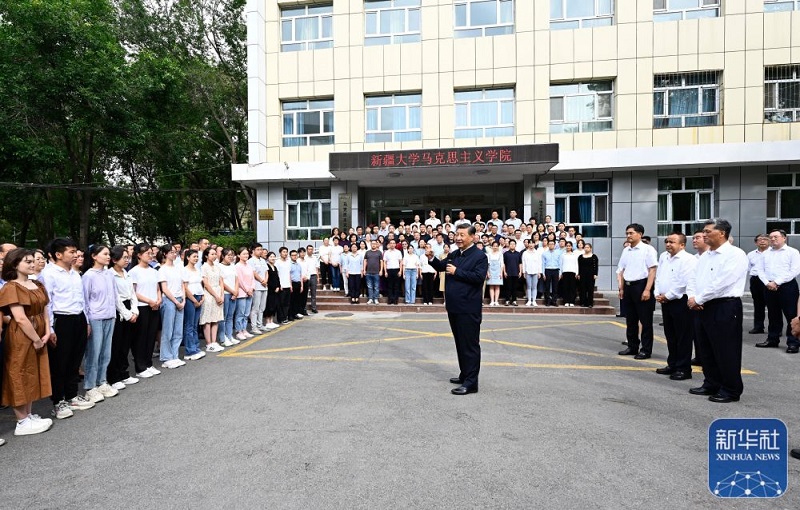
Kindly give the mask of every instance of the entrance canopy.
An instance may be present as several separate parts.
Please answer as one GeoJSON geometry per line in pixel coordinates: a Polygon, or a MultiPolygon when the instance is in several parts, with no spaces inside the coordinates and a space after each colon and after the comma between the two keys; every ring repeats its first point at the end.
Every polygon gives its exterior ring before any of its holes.
{"type": "Polygon", "coordinates": [[[355,181],[362,187],[441,185],[520,182],[525,175],[545,173],[558,163],[559,153],[558,144],[420,149],[387,151],[332,153],[328,156],[330,173],[340,180],[355,181]]]}

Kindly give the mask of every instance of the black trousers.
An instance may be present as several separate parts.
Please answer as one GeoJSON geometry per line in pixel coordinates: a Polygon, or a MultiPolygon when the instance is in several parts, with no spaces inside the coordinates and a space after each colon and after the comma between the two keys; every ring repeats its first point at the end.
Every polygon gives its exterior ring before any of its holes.
{"type": "Polygon", "coordinates": [[[319,277],[321,285],[325,285],[329,284],[330,278],[329,264],[320,261],[319,273],[319,277]]]}
{"type": "Polygon", "coordinates": [[[295,319],[297,314],[301,314],[304,309],[303,304],[303,298],[301,290],[301,282],[292,281],[291,284],[290,309],[289,308],[288,318],[291,320],[295,319]]]}
{"type": "Polygon", "coordinates": [[[696,333],[698,344],[698,349],[705,379],[703,387],[727,396],[738,397],[743,393],[743,384],[741,376],[742,341],[742,328],[743,322],[742,303],[740,298],[711,300],[703,305],[703,310],[699,310],[696,333]]]}
{"type": "Polygon", "coordinates": [[[51,400],[55,404],[62,400],[70,401],[78,395],[79,369],[85,352],[87,341],[87,320],[85,314],[82,312],[76,315],[54,314],[53,328],[57,338],[57,344],[54,348],[48,343],[48,352],[52,391],[51,400]]]}
{"type": "Polygon", "coordinates": [[[397,269],[388,269],[386,270],[388,274],[387,281],[387,286],[388,304],[397,304],[400,294],[400,285],[399,268],[397,269]]]}
{"type": "Polygon", "coordinates": [[[779,343],[783,328],[783,318],[786,317],[786,334],[788,346],[800,345],[800,341],[791,334],[791,328],[790,323],[793,318],[797,316],[797,312],[798,294],[799,294],[797,281],[794,279],[784,284],[779,286],[776,291],[765,290],[764,294],[768,312],[769,325],[768,328],[768,341],[779,343]]]}
{"type": "Polygon", "coordinates": [[[576,299],[577,289],[577,284],[576,273],[572,272],[563,272],[561,282],[563,292],[562,296],[565,304],[569,303],[574,304],[576,299]]]}
{"type": "Polygon", "coordinates": [[[516,302],[517,298],[517,294],[519,286],[519,276],[508,275],[505,282],[505,300],[512,302],[516,302]]]}
{"type": "Polygon", "coordinates": [[[629,348],[634,351],[638,351],[641,343],[641,352],[648,355],[652,354],[653,338],[653,316],[655,308],[655,299],[651,296],[649,300],[642,302],[641,297],[647,283],[646,278],[633,282],[625,282],[623,296],[626,312],[626,336],[629,348]],[[641,342],[639,338],[639,323],[641,323],[641,342]]]}
{"type": "Polygon", "coordinates": [[[348,274],[348,294],[350,298],[359,298],[361,289],[361,275],[357,273],[355,274],[348,274]]]}
{"type": "Polygon", "coordinates": [[[432,303],[433,299],[434,283],[435,273],[422,273],[422,297],[424,303],[432,303]]]}
{"type": "Polygon", "coordinates": [[[109,364],[107,370],[107,380],[110,385],[127,379],[130,375],[128,371],[129,363],[129,355],[135,334],[135,324],[128,321],[122,320],[118,313],[112,339],[111,355],[109,364]]]}
{"type": "Polygon", "coordinates": [[[310,285],[310,281],[304,281],[303,284],[303,289],[300,298],[300,307],[301,313],[305,312],[307,307],[309,290],[310,285]]]}
{"type": "Polygon", "coordinates": [[[454,338],[460,371],[459,378],[464,386],[468,388],[477,388],[481,357],[481,350],[479,342],[482,313],[461,314],[448,312],[448,317],[454,338]]]}
{"type": "Polygon", "coordinates": [[[582,306],[593,306],[594,292],[595,282],[593,273],[589,273],[587,274],[581,274],[578,283],[580,302],[582,306]]]}
{"type": "Polygon", "coordinates": [[[138,306],[139,315],[135,324],[135,333],[132,348],[134,361],[134,365],[136,373],[141,373],[152,365],[152,356],[156,340],[157,331],[160,329],[160,314],[158,310],[153,310],[148,306],[138,306]]]}
{"type": "Polygon", "coordinates": [[[278,294],[277,311],[277,319],[280,323],[288,320],[289,316],[291,293],[291,288],[281,288],[278,294]]]}
{"type": "Polygon", "coordinates": [[[765,295],[766,287],[758,276],[750,276],[750,289],[754,307],[753,328],[763,330],[765,325],[766,307],[765,295]]]}
{"type": "Polygon", "coordinates": [[[661,304],[664,323],[664,332],[666,337],[668,350],[667,365],[679,371],[691,372],[692,343],[693,331],[693,318],[687,306],[687,296],[661,304]]]}
{"type": "Polygon", "coordinates": [[[544,285],[545,304],[556,304],[558,297],[559,269],[544,269],[545,280],[544,285]]]}

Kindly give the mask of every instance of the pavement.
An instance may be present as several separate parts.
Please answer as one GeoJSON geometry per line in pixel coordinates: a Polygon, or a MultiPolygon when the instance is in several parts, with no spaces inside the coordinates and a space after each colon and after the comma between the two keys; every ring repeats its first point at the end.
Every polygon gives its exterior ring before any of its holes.
{"type": "MultiPolygon", "coordinates": [[[[708,491],[708,427],[716,417],[777,417],[788,425],[790,447],[800,446],[797,394],[800,383],[800,356],[752,346],[764,336],[745,334],[743,370],[745,392],[738,404],[716,404],[687,392],[702,383],[702,373],[687,381],[673,381],[654,372],[667,358],[662,329],[657,327],[653,359],[639,361],[617,355],[624,337],[624,321],[615,317],[483,315],[480,393],[460,397],[451,395],[448,379],[457,375],[457,363],[446,315],[378,312],[351,314],[344,311],[313,316],[248,341],[127,388],[120,395],[54,424],[51,430],[38,436],[14,437],[11,410],[0,411],[0,436],[9,442],[0,449],[0,508],[246,508],[313,509],[437,508],[638,509],[647,508],[736,509],[797,509],[800,505],[800,461],[789,459],[789,489],[781,498],[769,500],[719,500],[708,491]]],[[[33,407],[41,415],[50,413],[46,400],[33,407]]]]}

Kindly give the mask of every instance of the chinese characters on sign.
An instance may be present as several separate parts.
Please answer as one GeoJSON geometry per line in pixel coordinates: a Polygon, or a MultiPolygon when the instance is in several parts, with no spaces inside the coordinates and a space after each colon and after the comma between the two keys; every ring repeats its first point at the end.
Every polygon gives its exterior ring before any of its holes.
{"type": "Polygon", "coordinates": [[[468,148],[470,149],[446,150],[437,150],[403,151],[374,153],[370,154],[370,168],[377,168],[418,167],[443,166],[478,165],[505,163],[514,163],[513,150],[498,148],[478,149],[468,148]]]}

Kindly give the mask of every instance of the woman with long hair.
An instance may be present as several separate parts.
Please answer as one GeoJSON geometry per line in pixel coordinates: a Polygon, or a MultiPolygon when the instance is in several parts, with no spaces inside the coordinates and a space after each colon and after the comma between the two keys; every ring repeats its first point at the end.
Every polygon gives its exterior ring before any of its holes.
{"type": "Polygon", "coordinates": [[[265,275],[267,282],[266,286],[267,290],[265,316],[266,314],[266,322],[265,326],[270,330],[278,328],[279,324],[275,320],[277,310],[279,303],[279,296],[281,289],[279,274],[275,264],[277,258],[275,253],[270,251],[267,255],[267,270],[265,275]]]}
{"type": "Polygon", "coordinates": [[[91,328],[84,359],[84,381],[85,397],[95,403],[117,395],[118,391],[108,384],[106,374],[111,355],[111,350],[116,314],[116,287],[113,274],[108,268],[111,259],[109,247],[101,245],[92,245],[85,253],[82,281],[86,314],[91,328]]]}
{"type": "Polygon", "coordinates": [[[174,369],[186,364],[179,356],[179,351],[183,336],[184,313],[186,301],[185,296],[183,268],[175,264],[178,253],[172,245],[167,244],[161,247],[157,255],[160,266],[158,270],[158,279],[163,298],[160,313],[162,323],[160,349],[159,357],[163,368],[174,369]]]}
{"type": "Polygon", "coordinates": [[[204,301],[204,295],[201,271],[196,268],[200,257],[196,249],[188,249],[184,256],[183,280],[184,284],[184,294],[187,301],[184,310],[183,336],[184,342],[184,359],[193,361],[201,359],[206,356],[205,352],[199,348],[198,326],[200,311],[204,301]]]}
{"type": "Polygon", "coordinates": [[[234,325],[234,318],[236,306],[236,300],[238,296],[238,280],[234,263],[235,254],[233,250],[229,248],[222,248],[219,252],[219,267],[224,300],[223,305],[223,319],[220,323],[217,338],[218,343],[224,347],[228,347],[239,343],[239,340],[235,338],[233,333],[234,325]]]}
{"type": "Polygon", "coordinates": [[[5,351],[2,392],[2,405],[12,406],[16,419],[15,435],[32,435],[47,431],[52,425],[52,419],[43,419],[32,413],[32,402],[51,396],[51,386],[47,345],[51,341],[50,320],[46,309],[49,299],[42,282],[28,279],[35,269],[34,252],[23,248],[18,248],[9,252],[5,258],[0,277],[7,282],[0,290],[0,327],[3,315],[10,316],[3,347],[5,351]]]}
{"type": "Polygon", "coordinates": [[[199,323],[203,328],[207,352],[220,352],[225,349],[216,341],[218,330],[218,323],[222,321],[224,317],[223,307],[224,299],[219,266],[217,262],[217,252],[215,248],[209,247],[203,250],[201,271],[204,291],[204,298],[202,310],[200,316],[199,323]]]}
{"type": "Polygon", "coordinates": [[[496,241],[491,242],[491,252],[487,255],[489,262],[488,267],[487,282],[489,286],[490,303],[489,306],[499,306],[500,289],[503,283],[504,264],[502,251],[500,249],[500,244],[496,241]]]}
{"type": "Polygon", "coordinates": [[[129,272],[134,288],[138,302],[139,317],[136,323],[136,335],[133,348],[135,368],[137,377],[142,378],[148,378],[161,373],[152,364],[152,356],[160,321],[159,312],[162,301],[161,291],[159,287],[157,271],[151,267],[152,255],[151,247],[146,243],[141,243],[134,246],[133,267],[129,272]]]}
{"type": "MultiPolygon", "coordinates": [[[[236,301],[236,307],[234,317],[234,327],[236,331],[236,339],[242,340],[256,336],[247,331],[247,325],[254,294],[255,284],[254,268],[247,263],[250,255],[249,250],[245,247],[238,248],[238,261],[235,266],[238,285],[238,295],[236,301]]],[[[256,327],[254,323],[253,327],[254,331],[256,327]]]]}
{"type": "Polygon", "coordinates": [[[565,247],[561,262],[561,292],[559,293],[563,296],[564,306],[569,307],[574,307],[575,305],[577,286],[578,260],[580,253],[573,251],[573,242],[566,242],[565,247]]]}
{"type": "Polygon", "coordinates": [[[130,376],[128,370],[129,356],[136,333],[136,325],[139,315],[139,305],[131,278],[125,268],[130,262],[127,247],[117,245],[110,250],[110,266],[116,288],[116,320],[113,333],[110,359],[106,373],[107,382],[116,390],[124,389],[129,385],[138,383],[140,379],[130,376]]]}
{"type": "Polygon", "coordinates": [[[593,248],[591,243],[585,243],[583,251],[578,259],[578,280],[581,306],[591,308],[593,307],[594,290],[599,268],[599,259],[593,252],[593,248]]]}

